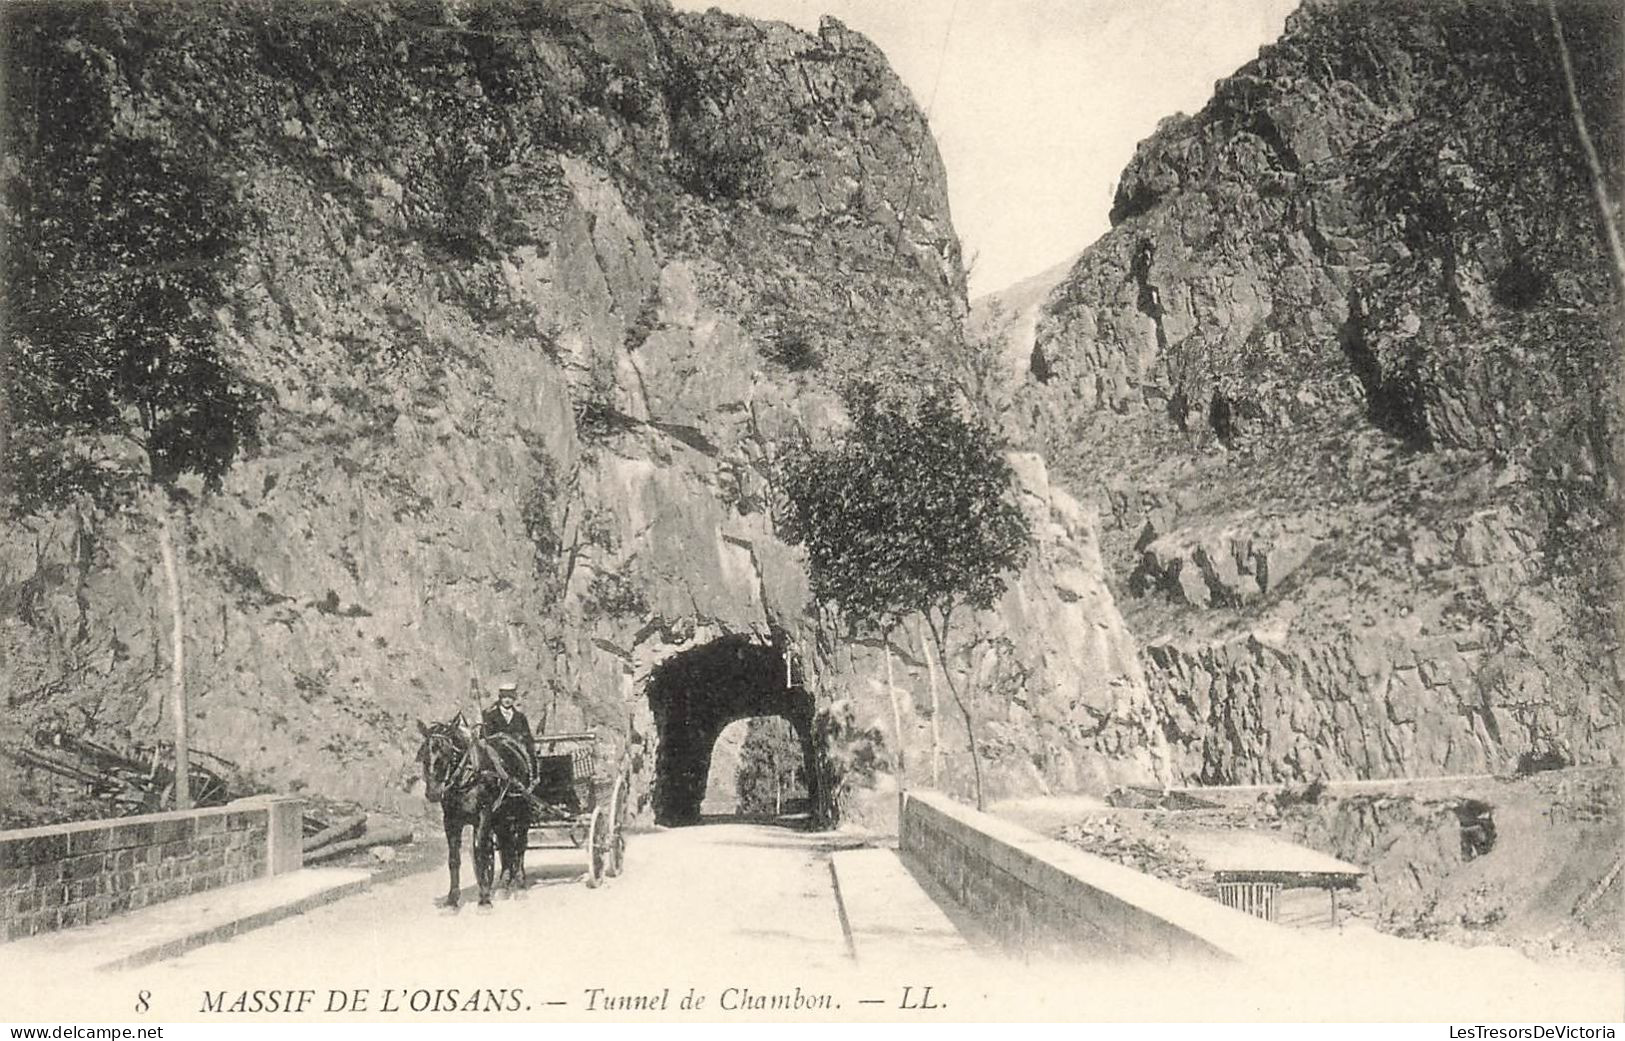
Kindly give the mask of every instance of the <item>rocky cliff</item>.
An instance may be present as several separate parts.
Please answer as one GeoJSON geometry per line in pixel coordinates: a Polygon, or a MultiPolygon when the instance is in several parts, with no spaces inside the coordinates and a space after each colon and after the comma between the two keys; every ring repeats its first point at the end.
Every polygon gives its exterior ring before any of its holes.
{"type": "MultiPolygon", "coordinates": [[[[460,5],[432,2],[330,6],[255,3],[8,8],[6,211],[10,307],[39,319],[7,342],[9,418],[0,413],[8,518],[0,543],[0,674],[8,744],[50,718],[103,739],[164,737],[170,623],[153,514],[92,494],[99,462],[63,470],[85,486],[47,482],[45,462],[98,457],[86,423],[117,419],[91,410],[53,428],[49,403],[81,400],[58,302],[125,292],[146,326],[82,305],[104,336],[135,342],[142,370],[109,376],[136,386],[188,350],[233,409],[242,444],[210,481],[187,476],[185,459],[152,458],[171,469],[195,745],[230,758],[263,783],[377,804],[412,806],[414,723],[472,707],[468,683],[513,670],[526,680],[528,714],[551,731],[597,730],[605,763],[630,762],[640,809],[660,784],[662,734],[693,724],[693,704],[714,698],[705,724],[781,708],[801,722],[837,703],[847,731],[871,734],[881,768],[967,783],[963,735],[933,709],[923,655],[900,640],[894,655],[901,696],[887,696],[882,648],[835,627],[809,603],[801,558],[774,530],[773,462],[783,441],[839,428],[841,382],[857,372],[904,380],[946,373],[967,304],[940,163],[920,112],[873,45],[828,19],[816,35],[713,13],[677,15],[659,0],[460,5]]],[[[1031,455],[1017,458],[1038,549],[1000,608],[967,631],[958,668],[978,670],[996,786],[1151,778],[1156,738],[1144,674],[1104,582],[1090,519],[1031,455]]],[[[49,812],[42,779],[6,767],[0,802],[49,812]]],[[[152,397],[155,416],[211,431],[199,399],[152,397]]]]}
{"type": "Polygon", "coordinates": [[[1008,325],[1004,350],[1025,363],[1013,376],[1012,427],[1035,425],[1059,477],[1102,513],[1101,548],[1181,776],[1210,782],[1471,772],[1509,768],[1526,754],[1605,762],[1619,747],[1617,364],[1620,300],[1575,119],[1596,135],[1609,199],[1620,198],[1618,5],[1577,1],[1557,4],[1578,87],[1574,111],[1547,6],[1494,0],[1311,0],[1291,18],[1282,39],[1225,81],[1198,115],[1169,117],[1139,148],[1117,187],[1111,232],[1089,248],[1034,312],[1008,325]]]}

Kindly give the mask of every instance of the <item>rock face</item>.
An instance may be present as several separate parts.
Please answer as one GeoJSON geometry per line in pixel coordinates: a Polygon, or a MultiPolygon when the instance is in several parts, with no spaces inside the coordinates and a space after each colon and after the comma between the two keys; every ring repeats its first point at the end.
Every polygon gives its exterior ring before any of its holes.
{"type": "MultiPolygon", "coordinates": [[[[1103,558],[1134,636],[1179,776],[1215,782],[1497,770],[1530,751],[1585,761],[1613,756],[1620,740],[1620,654],[1614,620],[1619,511],[1614,376],[1619,300],[1546,6],[1516,2],[1306,2],[1280,41],[1224,82],[1200,114],[1167,118],[1122,174],[1110,233],[1089,248],[1005,348],[1031,359],[1016,394],[1016,423],[1035,417],[1058,477],[1101,511],[1103,558]]],[[[1597,138],[1611,199],[1620,197],[1618,6],[1578,1],[1559,5],[1584,117],[1597,138]]]]}
{"type": "MultiPolygon", "coordinates": [[[[30,230],[50,205],[39,148],[62,131],[48,99],[62,96],[100,120],[82,148],[158,156],[224,201],[218,305],[191,304],[222,364],[254,392],[258,437],[213,487],[183,479],[176,516],[195,745],[231,759],[267,785],[416,808],[413,722],[475,709],[469,683],[517,671],[531,719],[551,731],[596,730],[604,764],[628,763],[640,813],[655,802],[663,729],[693,718],[672,660],[718,667],[742,645],[764,664],[734,678],[765,692],[704,714],[709,727],[756,709],[807,717],[838,699],[860,725],[879,720],[879,763],[964,788],[970,778],[958,716],[931,703],[918,645],[895,647],[903,705],[892,712],[881,648],[836,630],[809,602],[800,554],[775,535],[772,478],[780,444],[840,424],[839,382],[859,371],[897,379],[944,374],[967,306],[939,160],[922,116],[872,44],[827,19],[816,36],[717,14],[677,15],[659,1],[545,2],[509,5],[168,5],[8,10],[8,139],[33,144],[7,167],[7,227],[30,230]]],[[[1157,734],[1140,662],[1104,583],[1090,516],[1050,482],[1039,456],[1018,460],[1038,550],[998,611],[975,621],[953,652],[985,682],[971,710],[985,724],[994,788],[1154,777],[1157,734]]],[[[0,673],[8,743],[53,716],[100,737],[163,737],[170,620],[150,517],[78,497],[58,508],[14,509],[0,540],[0,673]]],[[[40,778],[0,769],[0,803],[46,801],[40,778]]],[[[17,407],[0,426],[0,449],[44,436],[17,407]]]]}
{"type": "Polygon", "coordinates": [[[1558,950],[1567,955],[1617,961],[1619,872],[1613,867],[1621,861],[1620,808],[1617,770],[1601,769],[1539,773],[1519,779],[1472,782],[1469,791],[1450,799],[1377,794],[1330,796],[1278,810],[1273,821],[1257,821],[1254,826],[1277,827],[1306,845],[1356,860],[1370,872],[1357,893],[1349,894],[1349,910],[1401,935],[1421,935],[1466,945],[1490,943],[1520,947],[1532,957],[1558,950]]]}

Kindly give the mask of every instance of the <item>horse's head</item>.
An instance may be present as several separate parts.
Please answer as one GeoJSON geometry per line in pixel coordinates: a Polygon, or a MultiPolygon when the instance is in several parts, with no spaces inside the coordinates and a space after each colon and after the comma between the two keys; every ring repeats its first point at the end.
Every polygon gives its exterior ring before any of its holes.
{"type": "Polygon", "coordinates": [[[417,725],[423,740],[418,750],[417,759],[422,770],[426,798],[431,802],[439,802],[447,788],[460,786],[466,782],[473,766],[468,728],[460,715],[450,721],[425,725],[420,720],[417,725]]]}

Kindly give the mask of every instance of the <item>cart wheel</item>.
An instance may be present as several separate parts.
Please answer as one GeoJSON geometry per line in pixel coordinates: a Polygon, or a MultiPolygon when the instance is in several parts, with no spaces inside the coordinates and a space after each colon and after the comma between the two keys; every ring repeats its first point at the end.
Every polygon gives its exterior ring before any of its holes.
{"type": "Polygon", "coordinates": [[[625,840],[624,835],[624,822],[626,814],[626,802],[625,777],[624,773],[616,779],[612,792],[609,807],[609,855],[606,866],[606,873],[610,878],[621,875],[624,865],[625,840]]]}
{"type": "Polygon", "coordinates": [[[587,884],[589,888],[597,888],[604,878],[606,864],[610,851],[610,824],[604,807],[599,807],[593,811],[588,824],[588,833],[585,847],[588,855],[588,869],[587,884]]]}
{"type": "Polygon", "coordinates": [[[575,848],[582,848],[588,840],[590,831],[589,826],[578,821],[574,821],[569,825],[568,836],[570,841],[575,848]]]}

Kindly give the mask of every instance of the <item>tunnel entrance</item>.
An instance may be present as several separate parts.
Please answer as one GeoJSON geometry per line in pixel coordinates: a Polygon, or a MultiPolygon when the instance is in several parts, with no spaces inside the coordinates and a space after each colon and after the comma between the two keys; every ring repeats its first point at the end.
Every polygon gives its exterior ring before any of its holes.
{"type": "Polygon", "coordinates": [[[810,817],[811,807],[806,786],[806,765],[798,733],[783,716],[758,716],[730,723],[722,729],[714,745],[701,812],[706,823],[737,820],[803,827],[810,817]]]}
{"type": "Polygon", "coordinates": [[[652,671],[646,688],[656,725],[657,749],[652,799],[656,823],[669,826],[699,822],[713,751],[720,733],[730,724],[753,717],[781,717],[790,725],[801,747],[803,779],[815,805],[819,782],[813,751],[813,700],[811,694],[791,681],[783,649],[748,635],[729,635],[674,655],[652,671]]]}

